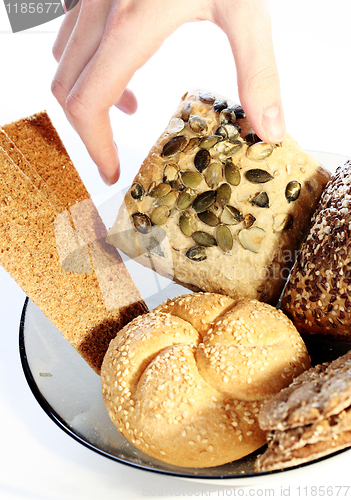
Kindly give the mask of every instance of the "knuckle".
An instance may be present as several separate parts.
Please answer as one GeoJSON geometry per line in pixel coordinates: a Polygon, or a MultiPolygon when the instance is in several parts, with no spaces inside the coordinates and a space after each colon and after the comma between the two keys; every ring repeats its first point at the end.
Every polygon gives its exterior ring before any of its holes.
{"type": "Polygon", "coordinates": [[[66,100],[67,94],[61,82],[56,78],[55,77],[52,81],[51,86],[51,91],[54,96],[61,105],[62,106],[64,106],[66,100]]]}
{"type": "Polygon", "coordinates": [[[73,117],[79,118],[80,117],[84,115],[85,105],[81,102],[71,93],[67,97],[65,102],[65,106],[68,113],[73,117]]]}

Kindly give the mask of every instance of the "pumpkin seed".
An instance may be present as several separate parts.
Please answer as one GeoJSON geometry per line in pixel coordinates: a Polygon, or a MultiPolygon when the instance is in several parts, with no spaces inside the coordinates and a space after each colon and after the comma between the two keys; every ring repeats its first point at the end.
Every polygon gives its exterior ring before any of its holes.
{"type": "Polygon", "coordinates": [[[221,136],[213,135],[209,135],[211,136],[204,137],[200,140],[199,145],[200,148],[205,149],[207,150],[211,148],[221,140],[222,140],[221,136]]]}
{"type": "Polygon", "coordinates": [[[239,223],[243,220],[243,216],[241,212],[236,208],[232,206],[228,205],[226,205],[223,210],[222,215],[221,213],[220,219],[222,223],[230,225],[234,225],[239,223]]]}
{"type": "Polygon", "coordinates": [[[214,103],[216,98],[212,94],[205,92],[199,92],[199,97],[201,101],[207,104],[212,104],[214,103]]]}
{"type": "Polygon", "coordinates": [[[214,237],[208,233],[204,231],[195,231],[192,235],[193,240],[198,244],[205,247],[215,246],[218,244],[217,243],[214,237]]]}
{"type": "Polygon", "coordinates": [[[154,181],[152,181],[148,188],[147,195],[148,197],[152,191],[156,186],[156,182],[154,181]]]}
{"type": "Polygon", "coordinates": [[[202,118],[196,115],[190,115],[188,122],[191,129],[196,133],[201,133],[207,130],[208,127],[206,121],[202,118]]]}
{"type": "Polygon", "coordinates": [[[192,216],[186,212],[183,212],[180,217],[179,220],[179,226],[181,230],[185,236],[191,237],[194,231],[194,221],[192,216]]]}
{"type": "Polygon", "coordinates": [[[163,147],[161,154],[161,156],[172,156],[180,152],[184,149],[188,142],[188,138],[184,135],[179,135],[181,136],[176,136],[170,139],[163,147]]]}
{"type": "Polygon", "coordinates": [[[149,244],[147,247],[147,251],[151,254],[160,257],[165,257],[165,253],[163,248],[159,241],[158,241],[156,237],[151,237],[150,240],[149,244]]]}
{"type": "Polygon", "coordinates": [[[173,182],[177,179],[179,171],[177,165],[172,163],[170,163],[165,166],[163,173],[163,182],[171,184],[173,182]]]}
{"type": "Polygon", "coordinates": [[[239,167],[233,163],[230,159],[228,159],[225,164],[224,170],[226,179],[230,184],[236,186],[240,184],[241,178],[239,167]]]}
{"type": "Polygon", "coordinates": [[[169,207],[173,206],[176,202],[177,201],[178,193],[175,191],[170,191],[169,193],[159,198],[158,199],[156,204],[158,205],[156,206],[165,206],[169,207]]]}
{"type": "Polygon", "coordinates": [[[188,103],[183,109],[182,112],[181,117],[184,122],[186,122],[188,121],[190,116],[192,112],[192,103],[188,103]]]}
{"type": "Polygon", "coordinates": [[[237,104],[233,104],[235,105],[230,106],[230,109],[233,109],[235,113],[237,119],[241,119],[246,118],[246,115],[241,105],[237,104]]]}
{"type": "Polygon", "coordinates": [[[184,171],[186,172],[181,172],[181,179],[183,183],[186,187],[196,189],[200,184],[203,179],[203,176],[198,172],[188,171],[184,171]]]}
{"type": "Polygon", "coordinates": [[[186,146],[183,150],[182,152],[186,154],[190,153],[191,152],[199,145],[200,139],[199,137],[194,137],[192,138],[191,138],[186,146]]]}
{"type": "Polygon", "coordinates": [[[240,132],[240,128],[237,124],[227,123],[225,124],[220,125],[216,131],[216,135],[218,135],[222,136],[224,140],[234,141],[235,140],[239,137],[240,132]]]}
{"type": "Polygon", "coordinates": [[[257,253],[263,240],[265,236],[265,232],[262,228],[256,227],[252,227],[252,228],[240,230],[238,234],[238,238],[242,246],[246,249],[252,252],[257,253]]]}
{"type": "Polygon", "coordinates": [[[226,109],[228,106],[228,104],[226,100],[222,99],[219,99],[214,102],[213,107],[216,112],[219,113],[224,109],[226,109]]]}
{"type": "Polygon", "coordinates": [[[216,202],[222,207],[223,207],[228,204],[229,201],[231,196],[231,188],[229,184],[223,182],[217,190],[216,197],[216,202]]]}
{"type": "Polygon", "coordinates": [[[198,262],[202,261],[206,259],[207,259],[206,251],[205,247],[201,246],[197,246],[190,248],[186,253],[186,257],[187,257],[191,260],[198,262]]]}
{"type": "Polygon", "coordinates": [[[223,178],[222,169],[222,165],[218,163],[213,163],[208,166],[208,167],[205,172],[205,179],[208,185],[211,189],[216,189],[222,180],[223,178]]]}
{"type": "Polygon", "coordinates": [[[258,142],[262,142],[261,140],[256,133],[252,130],[251,131],[247,133],[245,137],[245,141],[250,145],[254,144],[258,142]]]}
{"type": "Polygon", "coordinates": [[[154,225],[160,225],[164,224],[167,220],[169,216],[170,212],[167,206],[160,206],[156,208],[155,208],[150,217],[151,221],[154,225]]]}
{"type": "Polygon", "coordinates": [[[170,184],[166,183],[161,183],[157,185],[149,192],[150,197],[159,198],[166,195],[167,194],[171,191],[171,187],[170,184]]]}
{"type": "Polygon", "coordinates": [[[228,134],[225,128],[221,125],[217,128],[215,134],[221,136],[223,141],[228,139],[228,134]]]}
{"type": "Polygon", "coordinates": [[[216,233],[216,237],[218,245],[225,253],[227,253],[231,251],[233,246],[233,238],[232,234],[230,230],[226,225],[223,224],[218,226],[216,233]]]}
{"type": "Polygon", "coordinates": [[[274,215],[273,220],[273,230],[276,232],[281,232],[291,227],[291,226],[293,222],[293,218],[291,214],[281,213],[279,214],[274,215]]]}
{"type": "Polygon", "coordinates": [[[231,142],[226,140],[224,140],[213,147],[219,153],[220,153],[219,157],[221,161],[225,163],[225,162],[228,158],[233,156],[240,151],[241,148],[243,147],[244,143],[238,140],[238,141],[231,142]]]}
{"type": "Polygon", "coordinates": [[[179,194],[177,201],[177,208],[180,210],[184,210],[188,208],[192,204],[196,197],[195,193],[191,192],[191,190],[187,189],[186,189],[179,194]]]}
{"type": "Polygon", "coordinates": [[[245,228],[247,229],[251,227],[254,223],[256,220],[256,219],[253,215],[249,213],[244,216],[243,223],[245,228]]]}
{"type": "Polygon", "coordinates": [[[184,188],[184,186],[179,177],[179,175],[175,180],[170,182],[170,184],[173,190],[178,191],[182,191],[184,188]]]}
{"type": "Polygon", "coordinates": [[[230,109],[231,108],[227,108],[225,109],[224,109],[220,112],[219,119],[220,124],[230,124],[228,123],[234,124],[236,121],[236,116],[234,110],[230,109]]]}
{"type": "Polygon", "coordinates": [[[255,183],[265,183],[273,179],[273,177],[270,173],[265,170],[261,169],[249,169],[245,174],[246,179],[250,182],[255,183]]]}
{"type": "Polygon", "coordinates": [[[130,192],[133,199],[140,200],[143,198],[144,192],[142,185],[135,181],[131,187],[131,191],[130,192]]]}
{"type": "Polygon", "coordinates": [[[209,165],[211,161],[211,156],[208,150],[204,149],[200,149],[196,154],[194,158],[194,164],[196,168],[199,172],[203,172],[209,165]]]}
{"type": "Polygon", "coordinates": [[[255,197],[251,199],[251,203],[259,207],[264,208],[268,208],[269,206],[269,198],[266,192],[259,192],[255,197]]]}
{"type": "Polygon", "coordinates": [[[180,132],[184,129],[185,124],[183,120],[180,118],[175,117],[173,118],[172,118],[168,125],[167,132],[170,134],[176,134],[180,132]]]}
{"type": "Polygon", "coordinates": [[[290,181],[286,187],[285,194],[286,198],[288,202],[289,203],[297,200],[300,194],[301,189],[301,185],[298,181],[294,180],[290,181]]]}
{"type": "Polygon", "coordinates": [[[216,199],[216,191],[205,191],[197,196],[193,202],[192,207],[195,211],[195,212],[199,213],[204,211],[208,209],[215,203],[216,199]]]}
{"type": "Polygon", "coordinates": [[[246,152],[246,155],[248,159],[255,161],[260,161],[265,159],[269,157],[272,153],[275,148],[276,147],[272,144],[267,144],[263,142],[258,142],[249,146],[246,152]]]}
{"type": "Polygon", "coordinates": [[[198,216],[201,221],[206,224],[212,227],[214,227],[218,225],[219,224],[219,220],[215,213],[211,212],[210,210],[206,210],[206,211],[198,213],[198,216]]]}
{"type": "Polygon", "coordinates": [[[152,223],[150,219],[146,214],[140,213],[134,213],[132,216],[134,225],[137,231],[143,234],[145,234],[149,233],[152,229],[152,223]]]}

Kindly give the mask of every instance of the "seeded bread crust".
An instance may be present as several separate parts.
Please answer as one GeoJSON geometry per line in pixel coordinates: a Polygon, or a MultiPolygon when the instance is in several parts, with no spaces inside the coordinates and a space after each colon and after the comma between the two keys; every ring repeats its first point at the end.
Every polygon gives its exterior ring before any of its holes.
{"type": "Polygon", "coordinates": [[[100,217],[46,113],[41,113],[4,127],[10,136],[0,130],[0,140],[10,154],[0,147],[0,164],[1,168],[0,185],[0,263],[24,291],[39,307],[94,370],[99,374],[102,361],[110,341],[123,326],[136,316],[145,312],[147,308],[115,248],[105,242],[106,230],[100,217]],[[65,242],[60,249],[66,252],[66,262],[62,261],[59,254],[59,242],[65,242]],[[45,182],[33,165],[45,172],[45,182]],[[66,171],[70,174],[65,178],[66,171]]]}
{"type": "Polygon", "coordinates": [[[327,338],[351,342],[351,234],[350,230],[351,216],[351,162],[347,161],[345,165],[340,166],[330,180],[323,193],[311,223],[310,229],[285,290],[282,302],[282,307],[292,320],[300,332],[305,335],[319,335],[327,338]]]}
{"type": "Polygon", "coordinates": [[[268,431],[268,449],[256,460],[254,468],[257,471],[267,471],[290,467],[314,460],[351,446],[351,351],[332,362],[319,365],[305,372],[294,380],[290,386],[284,389],[270,400],[263,404],[259,416],[259,423],[261,428],[268,431]]]}
{"type": "Polygon", "coordinates": [[[224,113],[215,111],[214,96],[195,91],[185,94],[168,126],[148,155],[135,178],[132,188],[128,191],[115,223],[109,233],[107,241],[144,265],[152,267],[158,272],[193,290],[201,290],[225,294],[237,299],[250,298],[276,304],[299,248],[307,232],[310,220],[322,191],[331,175],[313,158],[304,152],[289,135],[279,146],[256,144],[250,147],[251,141],[257,141],[242,111],[236,115],[231,112],[231,120],[237,123],[224,124],[234,130],[238,124],[241,132],[234,141],[221,140],[207,151],[198,145],[191,149],[189,144],[209,136],[219,137],[218,129],[224,113]],[[211,226],[200,220],[203,205],[198,198],[186,209],[183,197],[186,190],[193,198],[206,191],[212,198],[214,192],[217,199],[208,210],[220,219],[211,226]],[[183,136],[190,142],[181,152],[169,155],[170,141],[183,136]],[[197,188],[186,187],[181,179],[184,172],[203,177],[197,188]],[[162,198],[152,187],[171,183],[171,194],[162,198]],[[219,196],[218,188],[225,185],[232,192],[226,201],[223,190],[219,196]],[[198,243],[199,231],[207,233],[207,241],[198,243]],[[234,207],[235,221],[229,220],[228,206],[234,207]],[[171,180],[172,170],[178,170],[178,178],[171,180]],[[263,160],[249,159],[259,154],[263,155],[263,160]],[[141,225],[149,217],[151,226],[141,225]],[[209,153],[211,157],[210,166],[205,166],[209,153]],[[235,170],[231,177],[226,173],[231,168],[235,170]],[[186,112],[191,107],[189,119],[186,112]],[[227,169],[228,162],[234,166],[227,169]]]}
{"type": "Polygon", "coordinates": [[[268,448],[267,451],[256,460],[254,467],[254,472],[263,472],[284,469],[294,467],[308,462],[308,463],[350,447],[351,443],[351,429],[337,434],[331,432],[328,439],[305,445],[295,449],[282,450],[279,445],[268,448]]]}
{"type": "Polygon", "coordinates": [[[258,425],[258,412],[265,399],[271,397],[311,365],[305,345],[293,325],[280,311],[269,305],[253,300],[236,301],[223,295],[199,292],[169,300],[153,311],[134,320],[122,330],[110,344],[102,365],[101,376],[103,398],[111,419],[121,433],[140,450],[164,462],[185,467],[212,467],[236,460],[260,448],[266,442],[266,434],[258,425]]]}

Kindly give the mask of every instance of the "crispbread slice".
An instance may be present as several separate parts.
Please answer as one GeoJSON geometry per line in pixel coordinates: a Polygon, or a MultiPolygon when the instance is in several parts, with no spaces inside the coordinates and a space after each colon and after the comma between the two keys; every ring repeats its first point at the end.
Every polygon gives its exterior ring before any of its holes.
{"type": "Polygon", "coordinates": [[[9,137],[21,151],[25,157],[42,179],[56,195],[59,199],[64,207],[68,208],[74,204],[89,198],[89,194],[84,185],[47,113],[44,111],[3,126],[3,129],[9,137]]]}
{"type": "Polygon", "coordinates": [[[305,446],[291,450],[280,449],[279,446],[269,447],[255,462],[254,470],[257,472],[276,470],[292,467],[321,458],[351,446],[351,431],[348,430],[332,436],[327,440],[322,440],[312,444],[306,444],[305,446]]]}
{"type": "Polygon", "coordinates": [[[269,446],[277,446],[281,449],[288,450],[293,450],[300,448],[309,444],[313,444],[322,441],[327,441],[332,437],[346,431],[351,431],[351,407],[341,412],[341,413],[305,426],[284,430],[286,431],[274,431],[268,434],[267,439],[268,437],[269,446]]]}
{"type": "Polygon", "coordinates": [[[49,200],[52,205],[60,211],[64,210],[64,207],[52,190],[48,186],[43,180],[42,178],[34,168],[27,160],[23,154],[14,143],[2,128],[0,126],[0,147],[2,147],[13,161],[32,182],[42,193],[49,200]]]}
{"type": "Polygon", "coordinates": [[[129,274],[126,270],[118,254],[114,255],[122,271],[119,275],[119,288],[122,307],[108,311],[95,273],[75,274],[65,272],[62,268],[56,247],[54,222],[59,212],[15,164],[1,147],[0,152],[1,175],[0,180],[0,263],[17,282],[24,291],[41,309],[98,374],[102,361],[109,343],[119,330],[134,317],[146,311],[146,307],[129,274]]]}
{"type": "Polygon", "coordinates": [[[319,365],[302,374],[289,386],[263,405],[259,418],[260,426],[266,430],[283,430],[308,424],[337,414],[351,405],[351,350],[343,356],[328,364],[319,365]]]}

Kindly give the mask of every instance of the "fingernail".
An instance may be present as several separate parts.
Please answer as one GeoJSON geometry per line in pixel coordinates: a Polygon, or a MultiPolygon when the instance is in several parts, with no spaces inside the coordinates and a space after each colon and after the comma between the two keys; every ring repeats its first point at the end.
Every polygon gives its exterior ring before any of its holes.
{"type": "Polygon", "coordinates": [[[286,131],[284,120],[281,110],[280,106],[273,106],[265,111],[262,118],[262,125],[269,139],[269,142],[274,143],[280,142],[284,139],[286,131]]]}

